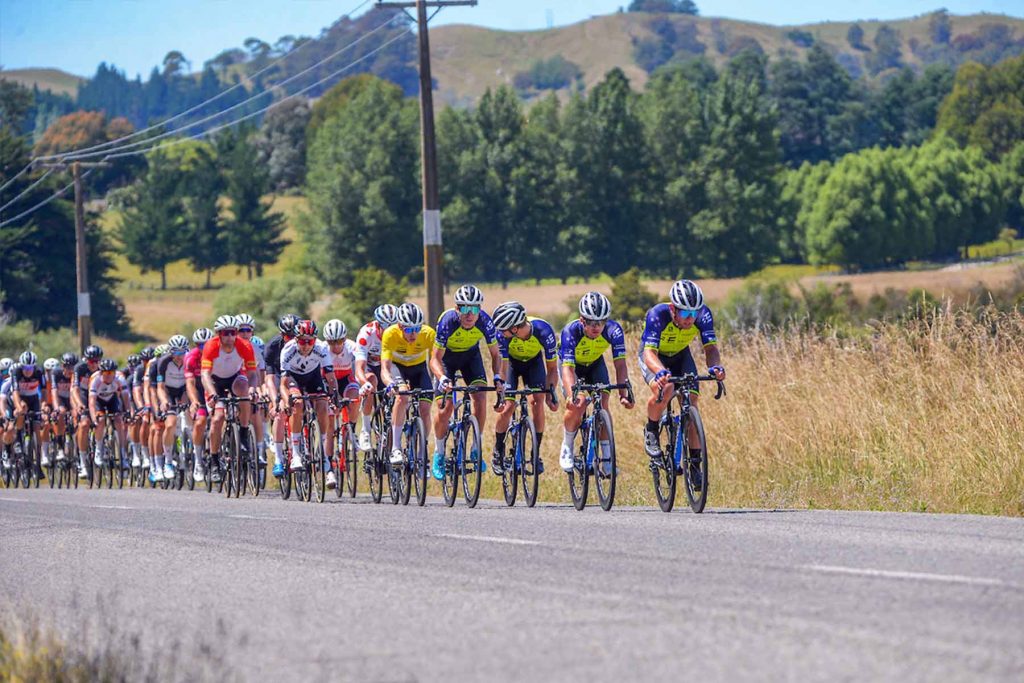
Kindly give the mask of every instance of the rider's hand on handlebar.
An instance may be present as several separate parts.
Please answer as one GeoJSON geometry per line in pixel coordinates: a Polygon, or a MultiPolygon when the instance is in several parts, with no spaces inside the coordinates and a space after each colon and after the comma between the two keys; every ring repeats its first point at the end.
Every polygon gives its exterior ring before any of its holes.
{"type": "Polygon", "coordinates": [[[635,406],[635,401],[630,400],[629,392],[625,390],[619,390],[619,401],[621,405],[627,409],[631,409],[635,406]]]}
{"type": "Polygon", "coordinates": [[[438,382],[438,387],[439,391],[446,393],[450,392],[452,388],[452,381],[446,376],[442,376],[438,382]]]}
{"type": "Polygon", "coordinates": [[[718,381],[724,381],[726,374],[725,368],[719,365],[709,367],[709,372],[715,376],[718,381]]]}
{"type": "Polygon", "coordinates": [[[671,372],[664,368],[656,373],[652,384],[660,391],[664,390],[668,383],[671,372]]]}

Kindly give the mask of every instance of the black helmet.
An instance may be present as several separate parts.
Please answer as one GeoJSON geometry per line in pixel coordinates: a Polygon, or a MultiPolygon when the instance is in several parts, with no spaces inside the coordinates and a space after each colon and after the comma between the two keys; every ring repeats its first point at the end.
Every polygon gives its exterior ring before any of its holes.
{"type": "Polygon", "coordinates": [[[138,366],[141,362],[141,357],[137,354],[130,354],[127,358],[127,365],[131,368],[138,366]]]}
{"type": "Polygon", "coordinates": [[[90,345],[84,350],[83,354],[84,358],[89,359],[101,359],[103,356],[103,351],[100,346],[94,345],[90,345]]]}
{"type": "Polygon", "coordinates": [[[104,372],[117,370],[117,366],[116,362],[112,359],[107,358],[101,361],[99,365],[100,371],[104,372]]]}
{"type": "Polygon", "coordinates": [[[155,351],[152,346],[147,346],[140,350],[139,355],[143,361],[147,361],[151,360],[154,356],[155,351]]]}
{"type": "Polygon", "coordinates": [[[291,314],[286,314],[279,319],[278,324],[278,328],[283,335],[295,336],[295,327],[300,321],[299,315],[291,314]]]}
{"type": "Polygon", "coordinates": [[[79,360],[76,354],[70,352],[66,352],[61,357],[61,364],[64,366],[73,366],[77,364],[79,360]]]}

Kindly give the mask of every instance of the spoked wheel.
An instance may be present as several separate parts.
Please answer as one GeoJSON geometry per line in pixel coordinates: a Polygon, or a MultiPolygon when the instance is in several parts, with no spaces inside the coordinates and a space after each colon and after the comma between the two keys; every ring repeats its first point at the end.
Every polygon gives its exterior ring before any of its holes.
{"type": "Polygon", "coordinates": [[[34,435],[30,433],[29,442],[29,448],[26,452],[30,454],[29,463],[29,471],[32,484],[34,488],[38,488],[42,474],[40,463],[40,447],[39,442],[35,439],[34,435]]]}
{"type": "Polygon", "coordinates": [[[483,458],[479,429],[479,424],[475,416],[471,415],[467,428],[463,430],[460,438],[461,470],[461,476],[464,498],[467,506],[471,508],[475,507],[479,499],[482,478],[483,458]]]}
{"type": "Polygon", "coordinates": [[[597,435],[597,443],[595,451],[594,479],[600,505],[603,510],[608,511],[613,506],[616,488],[617,472],[616,448],[612,423],[609,413],[604,409],[596,411],[593,428],[593,432],[597,435]],[[605,437],[610,444],[606,454],[601,443],[605,437]]]}
{"type": "MultiPolygon", "coordinates": [[[[346,441],[341,452],[344,456],[345,484],[350,497],[355,498],[358,488],[358,464],[359,450],[352,445],[353,432],[349,430],[346,441]]],[[[341,495],[342,485],[341,479],[339,478],[338,486],[339,496],[341,495]]]]}
{"type": "Polygon", "coordinates": [[[60,473],[52,459],[45,469],[45,476],[51,489],[55,487],[56,482],[55,481],[60,475],[60,473]]]}
{"type": "Polygon", "coordinates": [[[677,482],[674,460],[674,450],[676,446],[676,424],[670,410],[668,415],[659,422],[658,441],[662,457],[650,459],[650,466],[656,495],[662,512],[670,512],[674,506],[677,482]]]}
{"type": "Polygon", "coordinates": [[[694,513],[701,513],[706,505],[708,490],[708,460],[705,434],[701,418],[696,406],[689,406],[689,419],[683,421],[684,426],[688,422],[693,425],[697,433],[697,444],[690,443],[688,430],[684,430],[684,444],[682,465],[687,497],[691,508],[694,513]],[[700,451],[699,455],[690,455],[690,449],[696,449],[700,451]]]}
{"type": "MultiPolygon", "coordinates": [[[[354,474],[354,469],[350,472],[351,466],[349,462],[354,456],[351,441],[351,430],[347,428],[337,429],[335,442],[336,454],[335,459],[332,465],[336,482],[335,492],[337,498],[343,497],[346,485],[354,474]]],[[[342,420],[340,414],[337,419],[342,420]]]]}
{"type": "Polygon", "coordinates": [[[442,480],[442,490],[445,503],[448,507],[452,507],[456,499],[457,487],[457,483],[459,476],[459,462],[460,458],[459,449],[460,445],[457,439],[454,446],[450,449],[448,447],[448,437],[455,437],[454,431],[450,428],[444,442],[444,476],[442,480]]]}
{"type": "Polygon", "coordinates": [[[182,443],[182,447],[184,451],[182,458],[182,466],[184,469],[183,476],[184,482],[189,491],[193,491],[196,485],[195,476],[195,453],[190,439],[185,439],[182,443]]]}
{"type": "Polygon", "coordinates": [[[374,432],[377,436],[377,442],[376,446],[367,457],[366,468],[370,493],[373,501],[377,504],[381,502],[383,491],[383,482],[386,470],[385,463],[387,462],[385,455],[389,452],[390,438],[381,430],[377,429],[377,416],[374,417],[375,427],[374,432]]]}
{"type": "Polygon", "coordinates": [[[279,486],[279,492],[283,500],[288,500],[291,495],[293,478],[292,477],[288,467],[288,459],[286,455],[281,456],[285,461],[284,466],[285,470],[283,475],[277,478],[279,486]]]}
{"type": "Polygon", "coordinates": [[[255,441],[255,433],[251,425],[240,430],[240,436],[242,443],[246,443],[248,448],[248,456],[246,460],[246,481],[250,491],[254,497],[258,497],[263,483],[265,480],[264,474],[265,466],[261,465],[259,459],[259,453],[255,441]]]}
{"type": "Polygon", "coordinates": [[[236,487],[234,468],[239,462],[237,456],[237,445],[233,428],[228,428],[224,430],[220,448],[221,458],[221,483],[222,487],[221,491],[229,498],[234,494],[236,487]],[[225,458],[227,462],[225,467],[225,458]]]}
{"type": "Polygon", "coordinates": [[[532,418],[527,417],[518,433],[517,455],[518,465],[521,469],[522,475],[523,497],[528,507],[532,507],[536,504],[539,490],[540,456],[535,427],[532,418]]]}
{"type": "Polygon", "coordinates": [[[113,452],[114,454],[112,464],[114,474],[116,475],[117,485],[118,489],[123,489],[125,481],[125,457],[122,451],[121,442],[115,436],[114,441],[113,452]]]}
{"type": "MultiPolygon", "coordinates": [[[[310,457],[309,472],[311,493],[315,496],[318,503],[322,503],[325,499],[326,489],[326,466],[323,445],[320,435],[319,427],[314,424],[310,428],[310,457]]],[[[307,500],[311,499],[310,495],[307,500]]]]}
{"type": "Polygon", "coordinates": [[[389,494],[392,503],[397,505],[400,501],[402,496],[402,485],[404,480],[402,464],[396,465],[390,464],[390,454],[391,438],[386,441],[386,449],[380,451],[381,461],[386,468],[389,494]]]}
{"type": "Polygon", "coordinates": [[[596,449],[597,445],[594,441],[593,433],[591,428],[580,429],[581,441],[573,463],[573,469],[568,472],[569,485],[572,501],[576,510],[582,510],[586,505],[589,491],[588,454],[592,446],[596,449]]]}
{"type": "Polygon", "coordinates": [[[409,479],[412,478],[412,483],[415,488],[417,505],[421,506],[425,504],[427,493],[427,476],[428,469],[426,451],[426,441],[423,420],[418,417],[413,424],[413,429],[409,432],[402,450],[407,454],[407,460],[411,471],[407,471],[406,478],[406,489],[403,504],[407,504],[409,496],[409,479]]]}

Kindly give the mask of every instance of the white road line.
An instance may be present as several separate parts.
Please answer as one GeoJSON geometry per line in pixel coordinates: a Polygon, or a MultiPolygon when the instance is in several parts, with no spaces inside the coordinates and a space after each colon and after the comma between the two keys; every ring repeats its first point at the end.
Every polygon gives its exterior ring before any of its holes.
{"type": "Polygon", "coordinates": [[[84,507],[99,509],[110,509],[129,510],[136,509],[129,506],[117,505],[88,505],[84,507]]]}
{"type": "Polygon", "coordinates": [[[452,534],[436,534],[437,537],[453,539],[495,543],[517,545],[540,545],[539,541],[512,538],[468,535],[452,534]]]}
{"type": "Polygon", "coordinates": [[[826,573],[841,574],[869,577],[929,581],[985,586],[1009,587],[1008,583],[998,579],[991,578],[903,571],[897,571],[824,565],[801,565],[801,569],[826,573]]]}
{"type": "Polygon", "coordinates": [[[0,501],[8,502],[29,503],[34,501],[26,499],[10,498],[4,497],[0,497],[0,501]]]}
{"type": "Polygon", "coordinates": [[[264,516],[260,516],[241,514],[231,514],[226,517],[237,519],[259,520],[270,521],[289,521],[288,518],[264,516]]]}

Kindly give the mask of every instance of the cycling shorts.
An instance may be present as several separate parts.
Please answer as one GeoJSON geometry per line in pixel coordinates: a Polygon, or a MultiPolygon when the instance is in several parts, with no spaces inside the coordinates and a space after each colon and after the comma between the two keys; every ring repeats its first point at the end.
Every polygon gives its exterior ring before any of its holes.
{"type": "MultiPolygon", "coordinates": [[[[666,356],[659,353],[658,357],[660,361],[672,376],[678,376],[686,374],[696,374],[697,370],[696,365],[689,348],[683,349],[683,351],[672,356],[666,356]]],[[[645,382],[649,384],[655,380],[655,373],[651,372],[643,360],[642,352],[643,348],[641,346],[641,354],[639,357],[639,364],[642,376],[645,382]]],[[[690,392],[694,394],[700,394],[699,390],[694,389],[690,392]]]]}
{"type": "Polygon", "coordinates": [[[97,397],[96,403],[98,412],[105,412],[115,414],[120,413],[122,409],[119,395],[115,395],[107,399],[101,399],[97,397]]]}
{"type": "Polygon", "coordinates": [[[594,362],[587,365],[578,364],[574,367],[577,380],[589,384],[605,384],[609,383],[609,375],[607,367],[603,357],[599,357],[594,362]]]}
{"type": "Polygon", "coordinates": [[[431,376],[426,362],[422,362],[408,367],[397,363],[393,364],[396,374],[393,378],[393,381],[403,381],[407,383],[412,390],[419,389],[430,392],[432,392],[420,397],[420,401],[428,401],[432,400],[433,390],[431,376]]]}
{"type": "Polygon", "coordinates": [[[212,374],[212,378],[216,391],[216,397],[221,398],[233,396],[232,387],[237,378],[243,375],[240,372],[234,375],[226,378],[223,378],[212,374]]]}
{"type": "Polygon", "coordinates": [[[483,385],[487,384],[485,369],[479,345],[465,351],[458,351],[446,350],[442,357],[442,366],[446,376],[454,381],[456,373],[461,373],[462,379],[466,385],[479,384],[483,385]]]}
{"type": "Polygon", "coordinates": [[[521,378],[525,387],[533,389],[543,389],[547,387],[546,366],[543,354],[537,354],[527,361],[521,361],[514,359],[509,359],[509,366],[506,374],[507,388],[514,390],[518,388],[521,378]]]}
{"type": "Polygon", "coordinates": [[[304,374],[298,374],[288,373],[288,376],[294,381],[295,385],[302,393],[309,394],[322,394],[326,392],[326,389],[321,372],[317,370],[313,372],[304,374]]]}
{"type": "Polygon", "coordinates": [[[28,396],[20,396],[21,400],[25,405],[28,412],[40,412],[42,408],[41,398],[37,395],[30,395],[28,396]]]}

